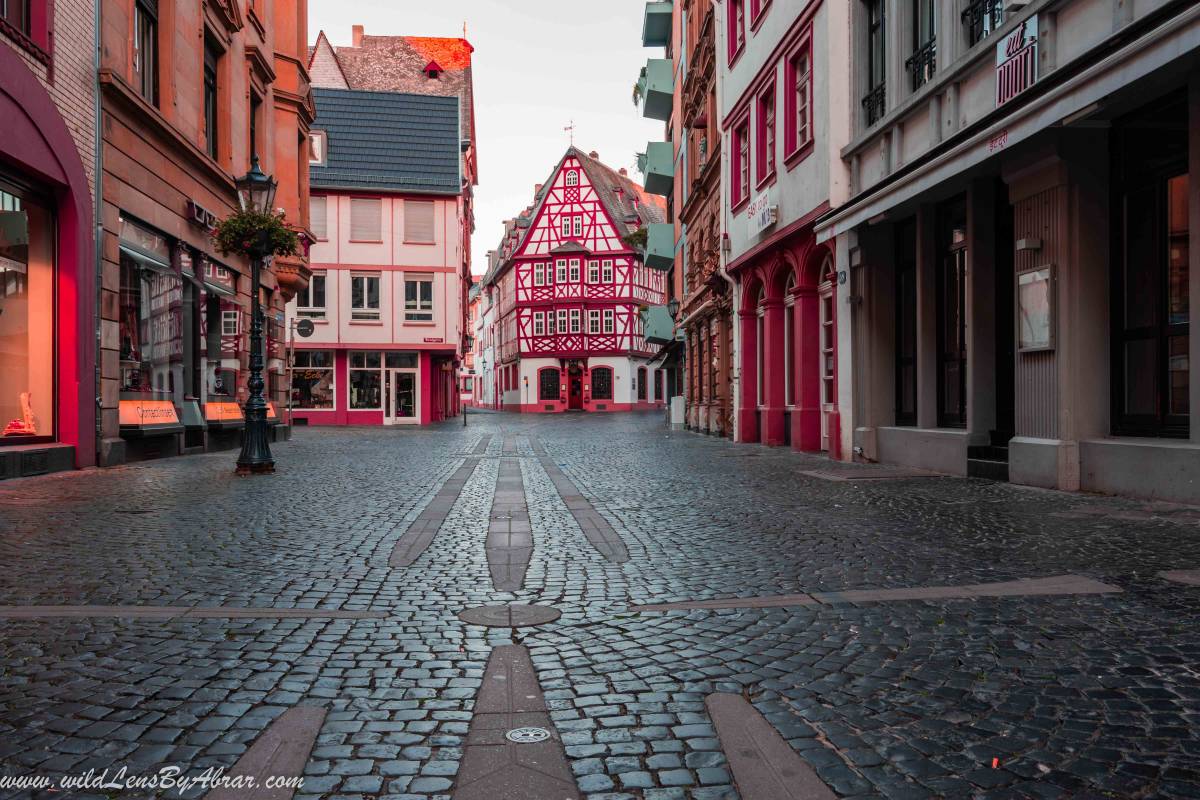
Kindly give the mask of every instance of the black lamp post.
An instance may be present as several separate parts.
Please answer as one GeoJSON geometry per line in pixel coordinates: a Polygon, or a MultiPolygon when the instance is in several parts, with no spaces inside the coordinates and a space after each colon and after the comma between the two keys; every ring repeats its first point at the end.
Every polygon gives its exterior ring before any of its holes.
{"type": "MultiPolygon", "coordinates": [[[[260,301],[261,266],[264,259],[269,256],[268,236],[265,231],[256,243],[251,255],[251,279],[252,315],[250,333],[250,351],[248,388],[249,394],[245,408],[246,419],[242,447],[237,463],[237,475],[270,474],[276,470],[268,442],[267,405],[264,395],[263,313],[260,301]]],[[[262,172],[255,155],[250,171],[236,182],[240,206],[244,212],[271,213],[277,186],[276,181],[262,172]]]]}

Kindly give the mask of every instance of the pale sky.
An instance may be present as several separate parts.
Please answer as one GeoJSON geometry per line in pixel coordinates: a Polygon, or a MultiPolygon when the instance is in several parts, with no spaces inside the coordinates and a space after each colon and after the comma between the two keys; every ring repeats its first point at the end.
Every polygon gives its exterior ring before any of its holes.
{"type": "Polygon", "coordinates": [[[564,128],[574,119],[576,145],[585,152],[598,151],[601,160],[613,168],[626,167],[639,182],[634,156],[651,141],[664,139],[664,123],[643,118],[631,99],[633,86],[647,58],[663,58],[663,48],[642,48],[641,33],[645,0],[421,0],[309,0],[310,45],[322,29],[335,46],[350,45],[352,24],[364,24],[366,34],[461,37],[465,20],[468,39],[474,47],[473,73],[480,174],[476,197],[476,229],[472,243],[474,272],[486,270],[486,252],[496,246],[502,234],[502,221],[519,213],[531,200],[535,184],[544,181],[570,143],[564,128]]]}

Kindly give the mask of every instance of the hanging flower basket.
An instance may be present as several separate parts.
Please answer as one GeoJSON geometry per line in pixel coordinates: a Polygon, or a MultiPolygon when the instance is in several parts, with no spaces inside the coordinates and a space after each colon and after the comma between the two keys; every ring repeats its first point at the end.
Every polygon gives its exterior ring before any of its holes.
{"type": "Polygon", "coordinates": [[[293,256],[299,251],[301,244],[298,234],[288,226],[283,213],[271,214],[252,211],[239,211],[216,223],[212,236],[216,247],[223,255],[238,254],[251,258],[265,258],[269,256],[293,256]]]}

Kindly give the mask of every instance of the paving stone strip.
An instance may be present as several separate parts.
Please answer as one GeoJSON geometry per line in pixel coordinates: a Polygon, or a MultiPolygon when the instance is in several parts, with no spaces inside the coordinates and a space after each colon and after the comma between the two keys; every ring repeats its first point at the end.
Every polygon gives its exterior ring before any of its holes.
{"type": "Polygon", "coordinates": [[[760,608],[919,600],[971,599],[985,597],[1019,597],[1045,595],[1082,595],[1118,593],[1123,589],[1079,575],[1058,576],[994,583],[952,586],[862,590],[852,590],[837,592],[779,595],[761,597],[733,598],[631,606],[632,612],[695,609],[760,608]]]}
{"type": "MultiPolygon", "coordinates": [[[[429,503],[396,543],[389,558],[389,566],[394,567],[407,567],[412,565],[429,546],[444,522],[479,462],[478,456],[468,456],[459,468],[442,485],[429,503]]],[[[491,437],[486,435],[476,447],[474,452],[480,453],[486,450],[491,437]]]]}
{"type": "Polygon", "coordinates": [[[614,563],[625,563],[629,561],[629,551],[619,535],[586,497],[582,494],[574,483],[549,456],[537,438],[530,436],[530,443],[541,465],[547,474],[564,503],[575,519],[588,541],[607,560],[614,563]]]}
{"type": "Polygon", "coordinates": [[[760,713],[739,694],[716,693],[705,698],[705,705],[714,723],[719,741],[732,770],[736,787],[742,800],[836,800],[837,796],[799,756],[760,713]]]}
{"type": "Polygon", "coordinates": [[[380,612],[327,609],[228,607],[107,606],[83,606],[0,606],[0,618],[98,618],[105,617],[163,619],[251,619],[266,618],[273,619],[294,618],[317,619],[380,619],[388,617],[386,613],[380,612]]]}
{"type": "Polygon", "coordinates": [[[1159,575],[1166,580],[1187,585],[1200,585],[1200,569],[1195,569],[1191,570],[1176,570],[1160,572],[1159,575]]]}
{"type": "Polygon", "coordinates": [[[224,777],[235,782],[231,785],[212,790],[205,796],[205,800],[290,800],[296,791],[294,780],[303,774],[326,714],[326,709],[314,707],[296,707],[286,711],[264,731],[224,777]],[[236,778],[253,778],[255,788],[237,788],[236,778]],[[267,787],[267,780],[284,778],[289,786],[267,787]]]}
{"type": "Polygon", "coordinates": [[[489,657],[468,731],[462,759],[452,796],[453,800],[576,800],[580,797],[560,739],[550,717],[528,650],[520,645],[497,646],[489,657]],[[524,727],[544,728],[550,735],[541,741],[515,742],[506,737],[507,732],[524,727]]]}
{"type": "MultiPolygon", "coordinates": [[[[533,549],[532,530],[519,462],[516,458],[503,458],[500,462],[485,548],[486,555],[494,586],[497,591],[517,591],[522,587],[533,549]]],[[[510,445],[506,437],[505,449],[510,445]]]]}

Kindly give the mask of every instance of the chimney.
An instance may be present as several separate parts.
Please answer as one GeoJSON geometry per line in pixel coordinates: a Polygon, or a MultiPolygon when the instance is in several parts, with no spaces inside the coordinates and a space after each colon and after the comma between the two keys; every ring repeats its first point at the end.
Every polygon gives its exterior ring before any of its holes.
{"type": "Polygon", "coordinates": [[[599,158],[598,152],[593,150],[593,151],[589,152],[589,157],[595,160],[598,160],[599,158]]]}
{"type": "Polygon", "coordinates": [[[623,177],[627,177],[628,176],[628,172],[626,168],[622,167],[618,170],[618,174],[623,177]]]}
{"type": "Polygon", "coordinates": [[[352,45],[355,49],[361,47],[363,35],[364,35],[364,25],[352,25],[352,45]]]}
{"type": "Polygon", "coordinates": [[[541,191],[544,185],[544,184],[540,183],[536,183],[538,184],[535,184],[535,191],[534,193],[536,197],[541,191]]]}

